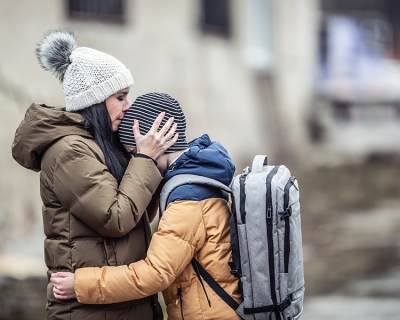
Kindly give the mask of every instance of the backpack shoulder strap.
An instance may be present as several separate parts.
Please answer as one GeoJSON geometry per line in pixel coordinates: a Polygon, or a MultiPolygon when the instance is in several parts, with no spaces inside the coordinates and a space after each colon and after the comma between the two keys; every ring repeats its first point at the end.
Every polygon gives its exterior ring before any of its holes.
{"type": "Polygon", "coordinates": [[[160,196],[160,217],[166,208],[166,204],[169,196],[173,190],[174,190],[179,186],[186,184],[197,184],[206,185],[219,188],[229,193],[232,193],[231,189],[227,186],[217,180],[210,178],[198,175],[186,174],[178,174],[167,181],[162,190],[160,196]]]}
{"type": "Polygon", "coordinates": [[[203,278],[219,297],[234,310],[235,310],[239,307],[239,303],[238,303],[219,285],[212,277],[201,265],[194,257],[191,261],[193,267],[195,271],[197,276],[203,287],[203,288],[208,300],[208,297],[201,279],[203,278]]]}
{"type": "MultiPolygon", "coordinates": [[[[162,190],[160,196],[160,217],[165,210],[167,201],[170,194],[174,190],[179,186],[186,184],[197,184],[206,185],[219,188],[233,195],[231,188],[218,181],[214,179],[202,176],[197,175],[185,174],[181,174],[173,177],[167,181],[162,190]]],[[[193,267],[206,295],[208,301],[210,305],[210,303],[202,281],[203,278],[208,284],[221,298],[223,300],[234,310],[238,309],[239,304],[215,281],[212,277],[201,265],[194,257],[191,262],[193,267]]],[[[237,241],[237,235],[236,238],[237,241]]]]}

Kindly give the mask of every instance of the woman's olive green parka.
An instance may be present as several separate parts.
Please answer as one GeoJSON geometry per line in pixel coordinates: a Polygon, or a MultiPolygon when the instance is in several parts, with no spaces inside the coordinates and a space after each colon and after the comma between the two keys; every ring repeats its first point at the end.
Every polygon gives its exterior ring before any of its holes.
{"type": "MultiPolygon", "coordinates": [[[[155,215],[157,208],[156,197],[153,197],[162,178],[152,159],[132,158],[120,183],[112,176],[105,163],[104,155],[91,134],[86,129],[81,115],[44,105],[32,104],[16,132],[12,148],[12,155],[19,164],[28,169],[40,172],[40,192],[43,203],[42,211],[45,237],[44,244],[45,262],[48,268],[47,277],[58,271],[67,271],[74,272],[77,268],[126,265],[145,258],[150,236],[149,220],[155,215]]],[[[49,281],[47,292],[46,318],[75,320],[90,319],[100,320],[153,319],[151,304],[154,297],[108,305],[82,305],[75,299],[61,301],[54,298],[52,285],[49,281]]]]}

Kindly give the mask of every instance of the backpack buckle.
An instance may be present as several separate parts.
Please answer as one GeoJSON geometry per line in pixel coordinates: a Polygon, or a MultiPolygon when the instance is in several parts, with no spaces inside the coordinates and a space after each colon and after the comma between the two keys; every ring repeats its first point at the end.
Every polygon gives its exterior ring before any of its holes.
{"type": "Polygon", "coordinates": [[[240,278],[241,276],[241,274],[236,265],[233,261],[229,261],[231,262],[228,262],[228,264],[230,267],[231,268],[230,273],[237,278],[240,278]]]}
{"type": "Polygon", "coordinates": [[[278,213],[281,217],[280,216],[280,220],[284,220],[286,218],[291,216],[292,214],[292,209],[290,205],[286,210],[278,212],[278,213]]]}
{"type": "Polygon", "coordinates": [[[291,299],[291,295],[288,295],[285,299],[284,301],[280,302],[277,306],[278,310],[281,312],[285,309],[290,306],[292,301],[291,299]]]}

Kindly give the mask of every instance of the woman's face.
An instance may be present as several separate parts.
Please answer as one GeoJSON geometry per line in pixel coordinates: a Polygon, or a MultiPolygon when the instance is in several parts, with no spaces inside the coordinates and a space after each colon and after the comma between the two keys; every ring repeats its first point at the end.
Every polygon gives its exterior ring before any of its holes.
{"type": "Polygon", "coordinates": [[[130,104],[127,98],[130,88],[123,89],[111,96],[105,100],[106,106],[111,119],[112,127],[112,132],[116,132],[126,112],[130,108],[130,104]]]}

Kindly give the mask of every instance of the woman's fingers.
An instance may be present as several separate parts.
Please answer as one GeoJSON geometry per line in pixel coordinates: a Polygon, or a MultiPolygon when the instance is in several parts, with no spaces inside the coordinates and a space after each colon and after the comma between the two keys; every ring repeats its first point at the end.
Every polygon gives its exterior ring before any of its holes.
{"type": "Polygon", "coordinates": [[[177,132],[173,137],[174,138],[169,139],[166,143],[166,149],[170,148],[171,146],[175,144],[178,139],[179,135],[177,132]]]}
{"type": "Polygon", "coordinates": [[[135,140],[139,139],[139,137],[141,137],[140,131],[139,128],[139,121],[135,119],[134,122],[133,126],[132,128],[135,140]]]}
{"type": "Polygon", "coordinates": [[[153,123],[153,124],[149,132],[155,134],[158,130],[162,120],[163,120],[164,116],[165,116],[165,112],[161,112],[157,117],[153,123]]]}
{"type": "MultiPolygon", "coordinates": [[[[161,136],[165,136],[167,132],[168,132],[170,128],[173,123],[174,119],[174,117],[170,117],[160,130],[158,132],[161,136]]],[[[154,123],[153,124],[154,126],[154,123]]]]}
{"type": "Polygon", "coordinates": [[[166,135],[165,136],[166,140],[168,141],[174,137],[177,126],[177,123],[174,123],[170,128],[170,129],[166,135]]]}
{"type": "Polygon", "coordinates": [[[143,135],[140,134],[139,123],[136,119],[134,122],[133,129],[134,136],[136,143],[138,153],[144,154],[156,160],[160,156],[170,147],[176,142],[178,138],[178,134],[176,133],[177,125],[174,121],[173,117],[169,118],[159,131],[158,130],[161,123],[165,116],[165,112],[161,112],[153,123],[150,131],[143,135]]]}
{"type": "MultiPolygon", "coordinates": [[[[165,115],[165,112],[161,112],[157,117],[153,123],[151,128],[145,136],[154,136],[155,139],[160,141],[163,143],[162,139],[164,136],[166,140],[170,140],[174,135],[177,125],[173,122],[174,118],[172,117],[167,120],[160,130],[158,130],[161,123],[165,115]]],[[[139,125],[139,121],[135,119],[132,129],[136,141],[144,136],[140,135],[139,125]]]]}

